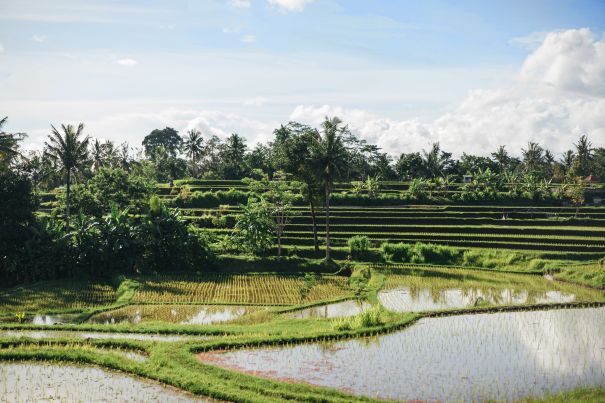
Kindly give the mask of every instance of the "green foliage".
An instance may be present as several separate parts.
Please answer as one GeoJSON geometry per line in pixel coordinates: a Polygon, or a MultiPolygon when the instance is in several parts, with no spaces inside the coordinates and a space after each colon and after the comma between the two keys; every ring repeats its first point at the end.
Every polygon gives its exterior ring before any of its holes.
{"type": "Polygon", "coordinates": [[[144,139],[142,143],[146,155],[154,160],[158,153],[162,148],[170,157],[175,158],[177,154],[180,150],[183,144],[183,140],[175,129],[168,127],[161,129],[155,129],[148,135],[144,139]]]}
{"type": "Polygon", "coordinates": [[[382,256],[385,261],[402,262],[409,263],[452,264],[456,264],[460,262],[462,252],[455,248],[443,245],[427,244],[420,242],[413,244],[399,243],[395,244],[385,243],[381,246],[382,256]]]}
{"type": "Polygon", "coordinates": [[[347,241],[349,248],[349,252],[352,259],[357,260],[364,260],[368,258],[368,254],[370,247],[370,241],[368,237],[363,235],[359,235],[351,238],[347,241]]]}
{"type": "MultiPolygon", "coordinates": [[[[100,217],[110,212],[112,204],[122,210],[128,208],[134,213],[140,213],[144,211],[154,188],[152,182],[140,176],[130,174],[125,170],[121,168],[102,167],[90,180],[85,183],[73,186],[71,196],[71,208],[73,212],[100,217]]],[[[64,194],[59,194],[57,208],[62,212],[66,202],[64,194]]]]}
{"type": "Polygon", "coordinates": [[[385,323],[384,317],[384,311],[380,305],[377,305],[369,309],[363,311],[357,315],[350,317],[336,318],[338,319],[333,320],[333,326],[335,330],[342,331],[346,331],[380,326],[385,323]]]}
{"type": "Polygon", "coordinates": [[[242,212],[237,216],[233,236],[234,241],[239,245],[244,252],[260,255],[264,255],[273,244],[274,229],[274,221],[266,205],[254,199],[250,199],[246,205],[242,207],[242,212]]]}

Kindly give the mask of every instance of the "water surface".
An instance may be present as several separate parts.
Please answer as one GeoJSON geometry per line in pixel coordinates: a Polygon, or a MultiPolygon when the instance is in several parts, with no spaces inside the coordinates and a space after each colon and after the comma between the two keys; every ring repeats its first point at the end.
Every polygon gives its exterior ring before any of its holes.
{"type": "Polygon", "coordinates": [[[289,316],[296,318],[324,318],[347,317],[356,315],[370,308],[371,304],[365,301],[348,300],[335,303],[317,306],[290,313],[289,316]]]}
{"type": "MultiPolygon", "coordinates": [[[[337,388],[354,394],[388,399],[446,401],[515,400],[525,396],[543,396],[546,392],[555,393],[581,386],[605,385],[605,308],[578,309],[469,315],[422,319],[416,324],[406,329],[382,336],[329,343],[318,343],[287,347],[266,348],[214,354],[210,361],[219,365],[248,372],[260,376],[337,388]]],[[[200,360],[209,359],[201,353],[200,360]]]]}
{"type": "Polygon", "coordinates": [[[148,322],[165,322],[179,324],[206,325],[216,323],[227,322],[264,308],[255,306],[208,305],[133,305],[98,314],[89,319],[90,323],[110,324],[126,322],[132,324],[136,324],[148,322]]]}
{"type": "Polygon", "coordinates": [[[12,402],[60,401],[67,402],[181,402],[204,401],[203,399],[179,390],[161,385],[161,384],[98,368],[68,365],[55,365],[27,362],[29,363],[0,363],[0,387],[1,401],[12,402]]]}

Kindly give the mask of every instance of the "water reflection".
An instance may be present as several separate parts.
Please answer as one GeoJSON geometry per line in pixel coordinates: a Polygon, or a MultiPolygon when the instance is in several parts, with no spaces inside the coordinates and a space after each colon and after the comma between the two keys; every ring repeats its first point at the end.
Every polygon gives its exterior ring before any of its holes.
{"type": "Polygon", "coordinates": [[[497,305],[560,303],[567,303],[576,301],[576,294],[557,290],[541,291],[534,291],[525,289],[473,288],[454,288],[450,289],[401,287],[393,290],[381,291],[378,295],[380,303],[389,310],[400,312],[437,310],[451,308],[460,308],[485,304],[497,305]]]}
{"type": "Polygon", "coordinates": [[[313,307],[291,313],[289,316],[296,318],[330,318],[354,316],[371,307],[371,304],[365,301],[350,300],[313,307]]]}
{"type": "Polygon", "coordinates": [[[103,313],[96,315],[89,319],[90,323],[111,324],[125,322],[134,324],[157,321],[182,324],[205,325],[230,321],[252,312],[257,311],[263,307],[247,306],[234,306],[222,305],[210,306],[188,305],[134,305],[103,313]]]}
{"type": "Polygon", "coordinates": [[[239,351],[221,354],[218,360],[219,365],[251,372],[257,375],[310,383],[347,390],[355,394],[389,399],[450,401],[513,400],[526,396],[542,396],[546,393],[555,393],[580,386],[605,385],[605,308],[578,309],[472,315],[422,319],[419,323],[405,330],[371,339],[342,341],[330,344],[313,344],[239,351]]]}

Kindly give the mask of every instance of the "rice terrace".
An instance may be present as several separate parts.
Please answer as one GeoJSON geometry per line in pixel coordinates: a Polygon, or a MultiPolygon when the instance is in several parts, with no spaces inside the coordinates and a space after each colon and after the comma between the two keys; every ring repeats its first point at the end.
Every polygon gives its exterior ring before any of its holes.
{"type": "Polygon", "coordinates": [[[605,18],[605,4],[597,1],[477,1],[210,0],[206,1],[66,0],[51,2],[0,0],[0,402],[374,402],[605,402],[605,18]]]}

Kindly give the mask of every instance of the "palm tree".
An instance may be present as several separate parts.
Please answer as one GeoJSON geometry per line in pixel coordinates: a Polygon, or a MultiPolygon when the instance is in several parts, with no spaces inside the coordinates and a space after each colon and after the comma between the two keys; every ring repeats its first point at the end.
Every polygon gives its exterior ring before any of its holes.
{"type": "MultiPolygon", "coordinates": [[[[18,143],[25,137],[25,133],[7,133],[3,131],[0,131],[0,158],[0,163],[5,164],[9,164],[15,156],[23,156],[18,150],[18,143]]],[[[6,123],[9,117],[5,117],[0,120],[0,130],[1,130],[6,123]]]]}
{"type": "Polygon", "coordinates": [[[543,162],[544,157],[543,154],[544,150],[540,145],[534,142],[529,142],[527,149],[522,149],[523,162],[525,166],[525,171],[530,173],[534,173],[538,171],[543,162]]]}
{"type": "Polygon", "coordinates": [[[61,172],[65,175],[66,193],[66,220],[67,226],[69,226],[70,208],[70,190],[72,173],[81,168],[84,163],[88,160],[88,152],[89,136],[81,138],[84,126],[81,122],[76,129],[73,125],[61,125],[62,133],[58,131],[55,127],[51,125],[52,131],[49,137],[49,142],[45,143],[46,148],[45,152],[48,156],[59,168],[61,172]]]}
{"type": "Polygon", "coordinates": [[[189,158],[195,163],[198,161],[199,157],[203,154],[204,150],[204,140],[200,131],[196,129],[191,129],[193,130],[188,131],[188,135],[185,140],[184,145],[184,149],[187,156],[189,158]]]}
{"type": "Polygon", "coordinates": [[[339,126],[342,122],[339,118],[335,117],[330,119],[326,117],[322,125],[322,132],[316,137],[311,145],[311,158],[322,172],[324,184],[326,213],[326,260],[330,262],[330,197],[333,181],[336,174],[345,167],[348,153],[343,140],[343,133],[347,132],[347,127],[339,126]]]}
{"type": "Polygon", "coordinates": [[[508,165],[510,161],[510,157],[508,154],[504,145],[502,145],[497,148],[496,152],[495,152],[491,154],[492,158],[498,165],[498,172],[502,173],[508,165]]]}
{"type": "Polygon", "coordinates": [[[576,157],[573,164],[574,166],[574,173],[579,176],[587,176],[591,174],[591,164],[593,157],[593,149],[591,143],[586,135],[583,135],[579,137],[578,143],[574,144],[576,148],[576,157]]]}
{"type": "Polygon", "coordinates": [[[432,178],[435,178],[442,175],[449,157],[449,154],[443,152],[440,147],[440,144],[437,142],[432,144],[430,151],[422,150],[422,157],[424,169],[427,175],[432,178]]]}
{"type": "Polygon", "coordinates": [[[100,168],[104,165],[104,154],[103,145],[96,138],[92,144],[91,150],[91,154],[93,165],[94,172],[98,172],[100,168]]]}

